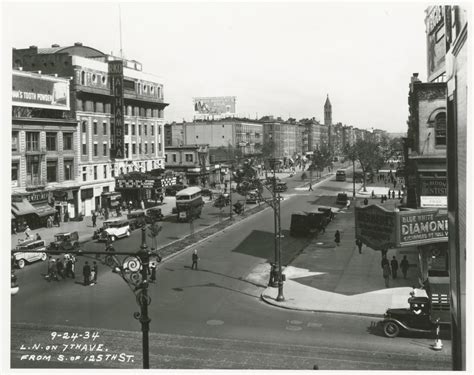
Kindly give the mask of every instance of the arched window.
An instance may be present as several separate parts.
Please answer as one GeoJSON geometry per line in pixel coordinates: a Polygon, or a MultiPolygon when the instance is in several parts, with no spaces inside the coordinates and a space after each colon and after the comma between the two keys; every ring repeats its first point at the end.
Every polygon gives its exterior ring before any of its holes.
{"type": "Polygon", "coordinates": [[[445,146],[446,144],[446,113],[444,112],[440,112],[442,113],[437,114],[435,118],[435,145],[438,146],[445,146]]]}

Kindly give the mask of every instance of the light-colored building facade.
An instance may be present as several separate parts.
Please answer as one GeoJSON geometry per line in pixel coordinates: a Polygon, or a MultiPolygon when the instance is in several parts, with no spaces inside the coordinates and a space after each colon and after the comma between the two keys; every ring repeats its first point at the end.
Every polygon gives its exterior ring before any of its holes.
{"type": "Polygon", "coordinates": [[[107,55],[93,48],[76,43],[72,46],[65,47],[55,46],[40,49],[34,46],[26,49],[13,49],[13,65],[31,71],[40,69],[45,73],[71,78],[71,108],[78,127],[75,140],[80,189],[79,214],[88,215],[102,206],[102,194],[113,191],[115,186],[115,177],[133,171],[147,171],[157,168],[164,168],[164,109],[168,104],[164,102],[163,85],[157,77],[143,72],[140,62],[107,55]]]}

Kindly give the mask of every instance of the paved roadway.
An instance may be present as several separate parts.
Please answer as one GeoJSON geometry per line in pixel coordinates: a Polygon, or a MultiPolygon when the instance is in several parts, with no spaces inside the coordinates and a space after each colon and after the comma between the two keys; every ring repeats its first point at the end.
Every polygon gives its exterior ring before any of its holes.
{"type": "MultiPolygon", "coordinates": [[[[200,258],[198,270],[190,270],[192,248],[159,265],[156,284],[150,287],[151,304],[148,311],[151,318],[150,362],[151,368],[222,368],[275,369],[312,369],[316,363],[320,369],[345,370],[389,370],[448,369],[445,358],[437,356],[428,348],[432,341],[423,337],[387,339],[374,328],[375,320],[371,318],[284,310],[266,304],[259,298],[265,284],[246,279],[255,268],[273,258],[273,211],[267,209],[223,231],[197,247],[200,258]]],[[[45,271],[46,264],[37,263],[18,272],[22,291],[12,299],[12,366],[29,367],[59,367],[63,366],[140,368],[141,362],[140,323],[132,317],[138,309],[133,294],[119,277],[100,264],[98,285],[85,287],[70,280],[48,283],[41,278],[40,273],[45,271]],[[82,332],[80,328],[99,331],[104,343],[111,352],[126,352],[134,356],[134,362],[115,361],[86,363],[79,361],[77,365],[69,363],[20,361],[20,344],[47,343],[51,330],[82,332]]],[[[289,182],[290,189],[281,204],[283,237],[282,242],[284,264],[306,245],[308,240],[288,236],[291,213],[309,207],[320,195],[335,195],[342,190],[351,191],[351,182],[335,182],[333,177],[313,192],[292,189],[302,181],[289,182]]],[[[168,241],[189,224],[169,224],[160,235],[160,243],[168,241]]],[[[129,239],[116,242],[117,250],[137,247],[138,239],[136,234],[129,239]]],[[[197,221],[195,225],[207,224],[206,218],[197,221]]],[[[88,243],[91,249],[98,245],[88,243]]]]}

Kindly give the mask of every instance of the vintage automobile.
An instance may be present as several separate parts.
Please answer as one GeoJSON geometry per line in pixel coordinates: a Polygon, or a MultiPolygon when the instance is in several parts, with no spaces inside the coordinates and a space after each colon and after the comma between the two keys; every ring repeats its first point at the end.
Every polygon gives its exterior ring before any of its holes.
{"type": "Polygon", "coordinates": [[[284,192],[288,190],[286,182],[277,182],[276,186],[275,187],[275,192],[284,192]]]}
{"type": "Polygon", "coordinates": [[[291,217],[290,231],[290,235],[295,237],[300,236],[306,236],[317,235],[321,231],[323,227],[326,227],[328,220],[324,212],[294,212],[291,217]]]}
{"type": "Polygon", "coordinates": [[[18,280],[16,275],[12,272],[11,275],[11,295],[15,295],[18,293],[19,289],[19,285],[18,280]]]}
{"type": "Polygon", "coordinates": [[[249,192],[246,198],[246,203],[255,204],[260,202],[260,198],[258,192],[255,190],[249,192]]]}
{"type": "Polygon", "coordinates": [[[142,210],[134,210],[127,214],[127,219],[129,222],[130,230],[134,230],[138,228],[141,228],[146,225],[147,222],[146,211],[142,210]]]}
{"type": "Polygon", "coordinates": [[[146,212],[146,217],[147,223],[153,223],[156,221],[158,221],[163,220],[164,216],[162,213],[162,212],[161,208],[155,207],[151,208],[149,208],[146,212]]]}
{"type": "Polygon", "coordinates": [[[100,241],[106,241],[109,239],[113,241],[117,240],[117,239],[125,237],[129,237],[131,233],[129,221],[125,219],[119,218],[115,218],[103,222],[104,228],[101,234],[100,241]]]}
{"type": "Polygon", "coordinates": [[[321,206],[317,208],[318,212],[323,212],[328,221],[329,222],[333,220],[335,215],[334,210],[336,210],[331,207],[323,206],[321,206]]]}
{"type": "Polygon", "coordinates": [[[77,231],[75,232],[64,232],[55,234],[54,237],[55,238],[53,242],[49,244],[49,250],[61,252],[77,251],[79,248],[79,236],[77,231]]]}
{"type": "Polygon", "coordinates": [[[347,204],[349,201],[348,195],[345,193],[339,193],[337,196],[336,200],[336,204],[341,205],[347,205],[347,204]]]}
{"type": "Polygon", "coordinates": [[[177,192],[186,188],[188,187],[185,185],[174,185],[166,188],[165,191],[166,196],[174,196],[178,193],[177,192]]]}
{"type": "Polygon", "coordinates": [[[408,300],[409,308],[403,308],[387,309],[382,323],[384,333],[387,337],[392,338],[398,336],[401,331],[410,332],[418,332],[431,333],[435,331],[438,324],[449,324],[449,306],[447,294],[444,298],[446,300],[442,303],[438,303],[432,304],[433,300],[422,290],[421,291],[417,296],[414,291],[410,293],[411,296],[408,300]]]}
{"type": "Polygon", "coordinates": [[[14,265],[21,269],[28,263],[40,260],[45,261],[47,258],[46,249],[46,245],[44,240],[29,240],[21,243],[17,245],[16,250],[12,255],[13,259],[14,265]],[[28,251],[26,252],[20,252],[22,251],[28,251]]]}

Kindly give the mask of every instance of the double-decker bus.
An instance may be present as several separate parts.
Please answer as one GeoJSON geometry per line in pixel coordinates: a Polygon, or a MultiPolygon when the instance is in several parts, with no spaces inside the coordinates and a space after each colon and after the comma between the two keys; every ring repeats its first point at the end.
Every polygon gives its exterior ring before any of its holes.
{"type": "Polygon", "coordinates": [[[336,175],[336,181],[346,181],[346,174],[344,170],[337,170],[336,175]]]}
{"type": "Polygon", "coordinates": [[[190,187],[182,190],[176,193],[176,199],[177,221],[188,221],[196,219],[194,218],[199,218],[202,210],[203,203],[202,196],[202,190],[198,187],[190,187]]]}

